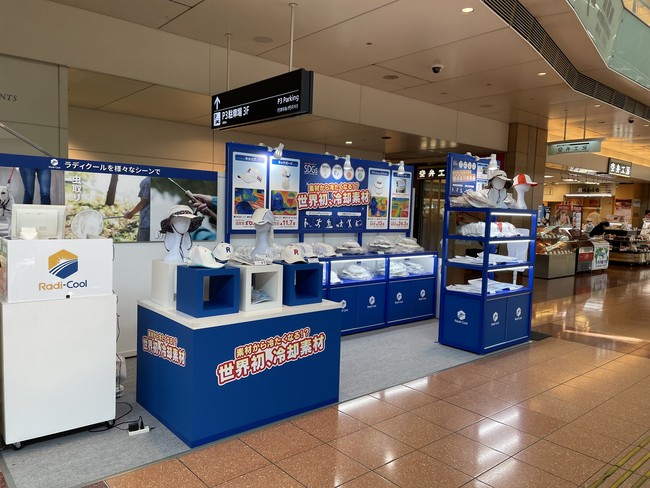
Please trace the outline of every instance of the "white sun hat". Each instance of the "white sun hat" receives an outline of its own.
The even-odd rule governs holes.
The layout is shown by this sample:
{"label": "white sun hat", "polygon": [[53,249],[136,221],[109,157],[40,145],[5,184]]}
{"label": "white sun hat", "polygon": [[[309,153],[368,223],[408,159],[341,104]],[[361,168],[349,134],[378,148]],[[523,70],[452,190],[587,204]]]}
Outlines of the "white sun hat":
{"label": "white sun hat", "polygon": [[193,247],[190,251],[189,256],[189,267],[216,268],[220,268],[224,266],[224,264],[216,261],[209,249],[203,246],[197,246],[199,245]]}
{"label": "white sun hat", "polygon": [[231,244],[222,242],[216,245],[212,252],[214,258],[219,261],[224,262],[229,260],[233,254],[233,249]]}
{"label": "white sun hat", "polygon": [[281,256],[284,261],[290,264],[298,263],[302,263],[306,262],[305,258],[303,254],[303,250],[301,246],[297,244],[291,244],[284,247],[281,253]]}

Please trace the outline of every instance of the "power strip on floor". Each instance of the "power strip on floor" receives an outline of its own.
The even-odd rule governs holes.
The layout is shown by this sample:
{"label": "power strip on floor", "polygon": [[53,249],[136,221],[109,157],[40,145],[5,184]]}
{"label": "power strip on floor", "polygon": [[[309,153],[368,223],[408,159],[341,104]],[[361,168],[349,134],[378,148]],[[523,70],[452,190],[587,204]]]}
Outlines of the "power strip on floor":
{"label": "power strip on floor", "polygon": [[140,434],[147,433],[151,430],[150,429],[148,426],[146,426],[142,428],[137,430],[131,431],[130,429],[128,432],[129,436],[132,436]]}

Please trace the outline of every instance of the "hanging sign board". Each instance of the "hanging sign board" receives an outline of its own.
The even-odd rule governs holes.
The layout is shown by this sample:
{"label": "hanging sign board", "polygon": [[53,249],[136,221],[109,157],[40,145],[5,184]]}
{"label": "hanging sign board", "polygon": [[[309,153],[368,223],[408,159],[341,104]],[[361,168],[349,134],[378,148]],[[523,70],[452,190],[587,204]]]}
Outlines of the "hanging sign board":
{"label": "hanging sign board", "polygon": [[599,152],[601,149],[601,145],[602,139],[584,139],[582,140],[573,140],[553,142],[547,144],[547,151],[548,155],[564,154],[569,153],[586,153]]}
{"label": "hanging sign board", "polygon": [[212,96],[212,129],[226,129],[298,115],[311,113],[312,109],[313,77],[313,72],[300,69]]}
{"label": "hanging sign board", "polygon": [[607,174],[625,177],[631,177],[631,163],[612,158],[609,158],[608,165]]}

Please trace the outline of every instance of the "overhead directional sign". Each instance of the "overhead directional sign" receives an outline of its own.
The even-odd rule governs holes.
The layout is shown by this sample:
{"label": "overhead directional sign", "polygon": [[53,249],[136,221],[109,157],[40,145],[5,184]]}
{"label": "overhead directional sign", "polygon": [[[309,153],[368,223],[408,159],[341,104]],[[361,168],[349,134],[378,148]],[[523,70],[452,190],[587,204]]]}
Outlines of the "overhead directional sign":
{"label": "overhead directional sign", "polygon": [[599,152],[601,149],[601,143],[602,139],[583,139],[581,140],[570,140],[553,142],[547,143],[548,149],[548,155],[574,153]]}
{"label": "overhead directional sign", "polygon": [[221,130],[292,116],[311,113],[312,109],[313,72],[300,69],[212,96],[212,128]]}

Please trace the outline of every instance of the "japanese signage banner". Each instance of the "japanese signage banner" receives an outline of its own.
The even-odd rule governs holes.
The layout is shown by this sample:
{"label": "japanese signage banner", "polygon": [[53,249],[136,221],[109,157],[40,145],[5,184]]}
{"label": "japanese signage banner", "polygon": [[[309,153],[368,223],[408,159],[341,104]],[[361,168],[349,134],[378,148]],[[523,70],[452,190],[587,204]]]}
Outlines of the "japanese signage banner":
{"label": "japanese signage banner", "polygon": [[227,232],[251,232],[255,229],[251,217],[256,208],[270,208],[275,218],[274,230],[304,233],[343,232],[358,233],[373,230],[409,231],[413,175],[409,167],[403,175],[391,170],[385,163],[350,159],[351,168],[346,168],[345,158],[328,155],[313,154],[284,150],[281,157],[277,158],[264,146],[252,146],[230,143],[227,147],[227,166],[229,193],[232,197],[226,220],[228,227]]}
{"label": "japanese signage banner", "polygon": [[[47,197],[47,203],[66,205],[66,238],[83,237],[75,235],[72,223],[75,217],[85,210],[92,210],[95,216],[99,215],[101,222],[94,223],[99,232],[97,236],[113,238],[114,242],[159,241],[164,237],[159,234],[161,220],[167,218],[169,210],[174,205],[189,204],[185,191],[210,196],[217,196],[217,172],[212,172],[135,164],[6,154],[0,154],[0,168],[4,174],[8,172],[11,183],[7,185],[10,193],[17,180],[26,188],[31,188],[31,196],[27,190],[15,203],[32,203],[34,183],[38,181],[41,202]],[[192,240],[216,240],[216,223],[205,217],[201,226],[192,233]],[[60,201],[49,197],[49,181],[61,180],[63,189]],[[40,189],[43,182],[48,182],[48,187]]]}
{"label": "japanese signage banner", "polygon": [[390,229],[397,230],[408,230],[410,221],[411,195],[410,189],[412,185],[410,173],[405,174],[401,174],[396,171],[392,171],[391,200]]}
{"label": "japanese signage banner", "polygon": [[469,155],[453,154],[449,154],[450,163],[449,166],[451,174],[450,177],[450,196],[456,196],[461,195],[468,190],[479,191],[483,189],[487,183],[489,159],[477,159]]}

